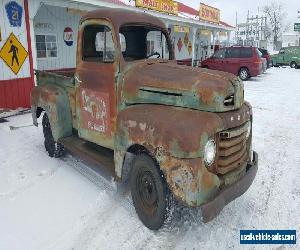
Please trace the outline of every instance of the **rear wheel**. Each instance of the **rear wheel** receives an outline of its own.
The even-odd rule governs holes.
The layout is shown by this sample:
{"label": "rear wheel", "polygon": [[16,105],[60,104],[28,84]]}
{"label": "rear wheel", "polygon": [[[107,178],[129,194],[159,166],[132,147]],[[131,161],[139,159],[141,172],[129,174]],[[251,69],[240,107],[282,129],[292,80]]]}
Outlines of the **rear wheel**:
{"label": "rear wheel", "polygon": [[48,153],[49,156],[57,158],[63,155],[64,151],[64,149],[63,145],[57,142],[55,142],[53,136],[51,127],[47,113],[44,113],[44,115],[42,121],[43,130],[44,138],[44,142],[45,148]]}
{"label": "rear wheel", "polygon": [[297,68],[297,63],[295,62],[291,62],[290,67],[293,68]]}
{"label": "rear wheel", "polygon": [[134,206],[138,216],[145,226],[152,230],[158,230],[162,226],[169,215],[170,208],[172,203],[171,200],[171,195],[169,191],[165,180],[162,173],[159,169],[155,161],[149,156],[145,154],[141,154],[136,156],[133,163],[130,182],[131,192],[132,197]]}
{"label": "rear wheel", "polygon": [[239,76],[242,81],[246,81],[250,76],[249,72],[247,68],[241,68],[239,72]]}

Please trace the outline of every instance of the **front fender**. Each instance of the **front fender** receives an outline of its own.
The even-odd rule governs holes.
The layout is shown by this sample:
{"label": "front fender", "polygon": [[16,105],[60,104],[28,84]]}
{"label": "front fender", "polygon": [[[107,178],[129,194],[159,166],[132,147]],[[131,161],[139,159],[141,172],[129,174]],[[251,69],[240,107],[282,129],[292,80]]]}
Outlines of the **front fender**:
{"label": "front fender", "polygon": [[171,106],[146,104],[144,105],[135,105],[123,110],[118,114],[115,141],[115,156],[116,172],[117,176],[121,178],[122,168],[122,162],[128,148],[132,145],[136,144],[141,145],[147,149],[160,165],[165,161],[166,157],[173,157],[181,159],[191,159],[203,157],[204,147],[209,138],[214,138],[217,131],[221,131],[223,127],[222,119],[214,113],[206,112],[184,108],[180,108]]}
{"label": "front fender", "polygon": [[72,135],[72,118],[70,105],[67,92],[62,88],[57,86],[49,85],[41,85],[34,88],[31,93],[31,105],[33,121],[34,124],[37,125],[37,118],[36,114],[37,108],[43,108],[47,114],[49,118],[54,139],[56,141],[60,138]]}

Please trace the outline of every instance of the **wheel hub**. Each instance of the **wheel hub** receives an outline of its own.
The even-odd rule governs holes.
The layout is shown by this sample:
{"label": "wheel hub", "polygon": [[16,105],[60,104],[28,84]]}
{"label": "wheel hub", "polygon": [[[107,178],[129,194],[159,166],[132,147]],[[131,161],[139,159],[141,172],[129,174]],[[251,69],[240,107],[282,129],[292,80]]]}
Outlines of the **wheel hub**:
{"label": "wheel hub", "polygon": [[157,202],[158,198],[156,189],[153,178],[150,172],[142,172],[144,173],[140,173],[139,177],[137,179],[137,187],[141,202],[143,206],[144,207],[148,210],[152,210],[156,208],[157,206]]}

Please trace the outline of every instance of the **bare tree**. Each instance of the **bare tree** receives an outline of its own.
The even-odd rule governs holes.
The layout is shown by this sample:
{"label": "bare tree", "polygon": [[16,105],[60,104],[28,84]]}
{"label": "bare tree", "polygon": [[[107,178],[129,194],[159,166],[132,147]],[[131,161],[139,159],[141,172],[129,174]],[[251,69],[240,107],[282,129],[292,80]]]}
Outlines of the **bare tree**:
{"label": "bare tree", "polygon": [[286,16],[283,5],[282,3],[274,2],[271,3],[271,4],[264,7],[264,12],[268,20],[268,27],[269,33],[268,35],[273,38],[273,43],[275,47],[277,45],[278,39],[282,33],[282,32],[287,30],[288,28],[289,27],[284,25],[284,20]]}

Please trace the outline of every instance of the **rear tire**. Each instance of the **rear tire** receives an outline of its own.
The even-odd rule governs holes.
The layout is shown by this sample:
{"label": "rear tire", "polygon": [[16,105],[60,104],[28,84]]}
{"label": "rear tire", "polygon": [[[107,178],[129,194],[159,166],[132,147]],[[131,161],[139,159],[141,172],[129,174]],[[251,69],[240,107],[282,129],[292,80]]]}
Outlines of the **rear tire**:
{"label": "rear tire", "polygon": [[239,76],[242,81],[246,81],[250,76],[249,72],[247,68],[241,68],[239,72]]}
{"label": "rear tire", "polygon": [[64,149],[63,145],[57,142],[55,142],[53,136],[51,126],[47,113],[44,113],[42,121],[43,130],[44,138],[44,142],[45,148],[48,153],[49,156],[52,157],[58,158],[62,156],[64,153]]}
{"label": "rear tire", "polygon": [[295,62],[291,62],[290,67],[293,68],[297,68],[297,63]]}
{"label": "rear tire", "polygon": [[158,230],[164,223],[170,214],[170,209],[172,205],[172,197],[167,186],[165,179],[162,173],[156,163],[151,157],[146,154],[142,154],[136,156],[133,162],[131,173],[130,185],[132,198],[134,206],[138,216],[145,226],[152,230]]}

